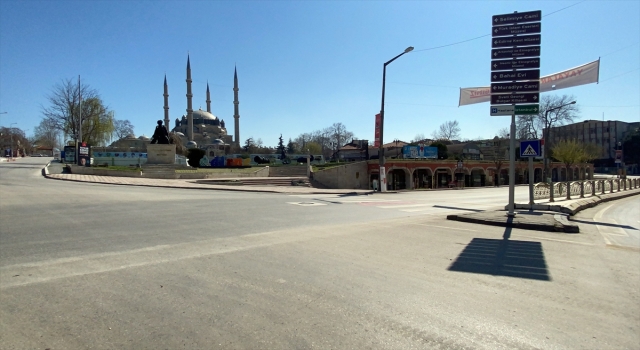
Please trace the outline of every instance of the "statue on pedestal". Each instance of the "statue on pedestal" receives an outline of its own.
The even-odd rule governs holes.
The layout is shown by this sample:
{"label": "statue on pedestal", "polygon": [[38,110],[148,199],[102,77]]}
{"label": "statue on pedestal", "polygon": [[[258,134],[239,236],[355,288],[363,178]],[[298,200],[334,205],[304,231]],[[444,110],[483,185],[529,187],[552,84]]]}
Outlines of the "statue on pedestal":
{"label": "statue on pedestal", "polygon": [[162,120],[158,120],[157,123],[158,124],[155,129],[151,142],[151,144],[170,144],[168,135],[167,128],[162,125]]}

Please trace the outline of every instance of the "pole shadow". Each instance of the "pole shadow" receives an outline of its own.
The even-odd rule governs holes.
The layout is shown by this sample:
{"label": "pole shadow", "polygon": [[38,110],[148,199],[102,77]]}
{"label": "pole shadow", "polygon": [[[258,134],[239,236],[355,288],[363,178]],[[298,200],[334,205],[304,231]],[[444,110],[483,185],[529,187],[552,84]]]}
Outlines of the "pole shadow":
{"label": "pole shadow", "polygon": [[[498,239],[473,238],[447,270],[452,271],[531,279],[545,281],[551,281],[547,268],[543,250],[540,242],[510,240],[512,228],[506,227],[502,240]],[[511,223],[512,217],[506,222]]]}

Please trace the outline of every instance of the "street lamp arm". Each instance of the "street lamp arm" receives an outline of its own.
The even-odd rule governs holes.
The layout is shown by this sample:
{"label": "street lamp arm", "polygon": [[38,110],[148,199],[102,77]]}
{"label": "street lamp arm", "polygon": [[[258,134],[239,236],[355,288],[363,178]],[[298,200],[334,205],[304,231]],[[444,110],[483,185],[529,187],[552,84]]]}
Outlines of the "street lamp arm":
{"label": "street lamp arm", "polygon": [[412,51],[413,49],[414,48],[410,46],[403,52],[396,56],[390,60],[384,63],[384,65],[385,67],[392,62],[401,56],[407,53]]}

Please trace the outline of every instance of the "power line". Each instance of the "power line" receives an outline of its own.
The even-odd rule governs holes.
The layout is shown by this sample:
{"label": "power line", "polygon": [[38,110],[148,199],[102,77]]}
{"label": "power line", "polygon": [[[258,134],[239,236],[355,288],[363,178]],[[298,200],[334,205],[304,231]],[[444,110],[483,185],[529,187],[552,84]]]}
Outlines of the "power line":
{"label": "power line", "polygon": [[640,70],[640,68],[636,68],[636,69],[631,70],[620,74],[612,77],[610,77],[604,80],[598,82],[601,83],[602,83],[618,77],[634,72],[638,70]]}
{"label": "power line", "polygon": [[[424,49],[414,50],[412,51],[415,52],[428,51],[437,49],[456,45],[475,40],[486,37],[491,35],[491,33],[488,34],[469,39],[449,44],[433,47]],[[550,13],[543,16],[541,17],[546,17],[559,12],[580,4],[587,1],[588,0],[584,0],[579,2],[560,9]]]}

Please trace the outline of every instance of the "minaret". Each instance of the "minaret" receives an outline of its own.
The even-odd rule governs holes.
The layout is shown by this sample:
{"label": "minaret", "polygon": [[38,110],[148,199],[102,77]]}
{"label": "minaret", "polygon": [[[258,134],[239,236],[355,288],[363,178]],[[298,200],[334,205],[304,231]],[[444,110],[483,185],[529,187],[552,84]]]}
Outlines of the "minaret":
{"label": "minaret", "polygon": [[234,95],[234,133],[235,143],[238,148],[240,146],[239,125],[239,119],[240,117],[239,112],[239,108],[238,93],[239,89],[238,87],[237,70],[234,66],[234,89],[233,87]]}
{"label": "minaret", "polygon": [[170,131],[169,120],[169,111],[168,98],[169,96],[168,91],[168,87],[166,78],[166,74],[165,73],[164,82],[164,122],[168,132]]}
{"label": "minaret", "polygon": [[206,103],[207,109],[205,110],[209,113],[211,113],[211,106],[210,93],[209,89],[208,80],[207,83],[206,98]]}
{"label": "minaret", "polygon": [[186,80],[187,86],[187,95],[186,93],[187,101],[187,110],[186,108],[187,116],[187,136],[189,141],[194,141],[193,134],[193,116],[192,101],[192,97],[193,97],[191,84],[192,82],[191,75],[190,58],[188,54],[187,69],[187,76]]}

